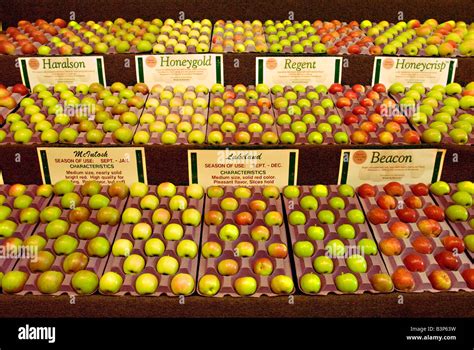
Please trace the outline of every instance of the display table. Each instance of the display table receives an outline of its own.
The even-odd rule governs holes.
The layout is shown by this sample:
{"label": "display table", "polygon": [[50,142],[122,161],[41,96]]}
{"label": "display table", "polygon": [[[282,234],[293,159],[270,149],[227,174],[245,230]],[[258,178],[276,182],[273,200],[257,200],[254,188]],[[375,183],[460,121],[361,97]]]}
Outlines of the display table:
{"label": "display table", "polygon": [[[293,304],[288,303],[288,297],[232,298],[208,298],[197,296],[186,297],[184,305],[179,303],[179,298],[161,297],[112,297],[97,295],[75,298],[75,304],[70,305],[70,298],[65,295],[57,297],[43,296],[14,296],[0,295],[0,307],[3,317],[162,317],[329,317],[465,317],[470,318],[474,317],[474,299],[472,293],[460,292],[426,293],[399,293],[381,294],[309,296],[295,295]],[[402,295],[404,304],[398,304]]]}

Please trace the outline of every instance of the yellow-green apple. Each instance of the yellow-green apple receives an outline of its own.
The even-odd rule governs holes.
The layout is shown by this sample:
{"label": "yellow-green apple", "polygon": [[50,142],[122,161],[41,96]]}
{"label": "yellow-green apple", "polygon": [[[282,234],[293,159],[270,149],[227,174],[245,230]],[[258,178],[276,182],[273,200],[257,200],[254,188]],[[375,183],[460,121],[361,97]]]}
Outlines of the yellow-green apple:
{"label": "yellow-green apple", "polygon": [[4,293],[10,294],[17,293],[22,291],[26,283],[28,278],[28,273],[21,271],[10,271],[5,274],[2,279],[2,289]]}
{"label": "yellow-green apple", "polygon": [[[211,241],[205,243],[202,247],[202,253],[203,257],[208,258],[215,258],[219,257],[222,253],[222,249],[221,245],[217,242]],[[239,253],[240,255],[240,250]]]}
{"label": "yellow-green apple", "polygon": [[329,274],[333,272],[334,268],[334,264],[332,260],[332,259],[327,256],[323,255],[321,255],[316,258],[313,262],[313,268],[314,268],[316,272],[323,274]]}
{"label": "yellow-green apple", "polygon": [[392,291],[393,289],[393,283],[391,278],[388,274],[382,273],[376,273],[370,277],[370,281],[374,289],[380,292],[385,292],[387,293]]}
{"label": "yellow-green apple", "polygon": [[71,236],[67,235],[63,235],[63,236],[58,237],[54,242],[53,248],[56,254],[59,255],[67,255],[75,251],[78,246],[78,242],[77,239]]}
{"label": "yellow-green apple", "polygon": [[78,294],[82,295],[86,295],[94,293],[96,291],[99,284],[99,280],[97,276],[94,272],[87,270],[82,270],[75,273],[71,281],[71,285]]}
{"label": "yellow-green apple", "polygon": [[232,241],[236,240],[239,236],[240,232],[239,233],[239,229],[236,225],[232,224],[225,224],[219,231],[219,238],[225,241]]}
{"label": "yellow-green apple", "polygon": [[199,279],[198,288],[200,294],[207,296],[212,296],[218,293],[220,289],[220,281],[218,277],[214,275],[208,274],[203,276],[202,276],[200,280]]}
{"label": "yellow-green apple", "polygon": [[175,241],[179,240],[183,237],[184,233],[184,229],[183,228],[180,224],[176,223],[171,223],[166,226],[164,230],[163,235],[166,240],[171,240]]}
{"label": "yellow-green apple", "polygon": [[46,271],[41,273],[36,282],[38,289],[41,293],[48,294],[52,294],[58,292],[64,279],[64,275],[58,271]]}
{"label": "yellow-green apple", "polygon": [[108,240],[104,237],[100,236],[94,238],[88,242],[87,247],[87,253],[92,257],[98,257],[102,258],[108,255],[108,254],[110,250],[110,244]]}
{"label": "yellow-green apple", "polygon": [[191,240],[188,239],[180,241],[176,248],[176,252],[179,257],[192,259],[196,256],[198,252],[198,248],[196,243]]}
{"label": "yellow-green apple", "polygon": [[189,295],[194,291],[195,283],[195,282],[192,276],[188,274],[182,273],[178,273],[180,274],[175,275],[171,281],[170,287],[171,287],[172,292],[176,295],[185,295],[185,296]]}
{"label": "yellow-green apple", "polygon": [[47,251],[39,251],[36,258],[32,259],[28,262],[28,266],[32,273],[33,272],[41,272],[49,270],[55,259],[55,257],[51,252]]}
{"label": "yellow-green apple", "polygon": [[63,270],[67,273],[77,272],[86,268],[89,261],[89,259],[84,253],[80,252],[74,252],[65,257],[64,261],[63,259],[62,267],[63,265]]}
{"label": "yellow-green apple", "polygon": [[257,281],[252,277],[240,277],[234,281],[234,288],[239,295],[244,296],[249,296],[255,293],[257,289]]}
{"label": "yellow-green apple", "polygon": [[123,279],[121,275],[115,272],[110,271],[105,273],[104,274],[101,278],[99,284],[99,291],[103,294],[114,294],[118,292],[122,286],[123,282]]}
{"label": "yellow-green apple", "polygon": [[133,247],[133,245],[131,241],[127,239],[119,239],[114,242],[114,243],[112,247],[112,254],[115,256],[125,256],[123,257],[129,256],[132,251]]}
{"label": "yellow-green apple", "polygon": [[273,292],[277,294],[289,294],[293,292],[294,288],[294,284],[292,278],[288,276],[284,275],[278,275],[274,277],[273,278],[270,285]]}
{"label": "yellow-green apple", "polygon": [[351,273],[341,273],[340,275],[336,276],[335,281],[336,286],[339,291],[346,293],[353,293],[357,291],[359,286],[358,280],[357,280],[356,276]]}
{"label": "yellow-green apple", "polygon": [[179,263],[177,259],[171,256],[162,256],[158,261],[156,266],[157,270],[158,273],[168,275],[172,275],[176,274],[179,268]]}
{"label": "yellow-green apple", "polygon": [[150,273],[145,273],[140,275],[139,275],[135,281],[135,289],[139,295],[153,294],[156,290],[157,288],[159,283],[158,278],[154,275]]}
{"label": "yellow-green apple", "polygon": [[124,261],[123,266],[123,270],[125,274],[138,274],[144,269],[145,265],[145,260],[141,255],[137,254],[130,254]]}

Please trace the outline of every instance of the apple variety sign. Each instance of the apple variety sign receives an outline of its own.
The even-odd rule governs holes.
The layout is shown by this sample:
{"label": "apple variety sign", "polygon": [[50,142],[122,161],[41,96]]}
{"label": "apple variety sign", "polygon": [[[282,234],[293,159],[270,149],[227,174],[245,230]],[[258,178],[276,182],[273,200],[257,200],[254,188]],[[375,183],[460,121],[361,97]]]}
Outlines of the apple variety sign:
{"label": "apple variety sign", "polygon": [[52,57],[31,57],[19,58],[20,69],[23,83],[29,89],[39,84],[50,85],[54,85],[60,83],[76,86],[80,84],[85,84],[89,85],[93,83],[98,82],[106,87],[106,82],[103,57],[99,56],[80,56]]}
{"label": "apple variety sign", "polygon": [[298,159],[299,151],[294,149],[270,150],[248,150],[227,149],[223,150],[188,150],[188,160],[189,182],[201,184],[205,188],[212,186],[267,186],[272,185],[281,188],[288,185],[296,185],[297,179]]}
{"label": "apple variety sign", "polygon": [[143,55],[135,56],[137,81],[152,86],[156,84],[167,86],[183,85],[188,86],[204,85],[210,88],[213,85],[217,83],[221,84],[224,82],[223,69],[223,56],[220,54],[207,54],[171,55],[168,54],[164,55]]}
{"label": "apple variety sign", "polygon": [[376,57],[374,63],[372,85],[381,83],[386,86],[390,86],[395,83],[401,83],[406,86],[410,86],[416,83],[421,83],[428,88],[438,84],[445,85],[453,82],[458,59],[446,58],[405,57]]}
{"label": "apple variety sign", "polygon": [[416,183],[431,183],[437,181],[441,176],[446,150],[440,149],[411,149],[402,148],[398,149],[363,149],[341,150],[340,167],[338,181],[339,184],[349,184],[353,186],[358,186],[365,183],[370,183],[375,185],[382,184],[392,181],[409,184]]}
{"label": "apple variety sign", "polygon": [[332,84],[341,82],[342,64],[342,57],[288,57],[264,57],[256,59],[256,80],[258,84],[265,84],[269,86],[280,85],[294,85],[298,84],[305,85],[317,85],[322,84],[328,86]]}
{"label": "apple variety sign", "polygon": [[110,147],[76,148],[48,147],[47,148],[39,147],[37,150],[43,182],[47,184],[55,183],[61,180],[66,179],[70,180],[77,184],[83,184],[87,181],[96,181],[102,184],[109,185],[116,182],[124,182],[128,185],[138,182],[142,182],[147,183],[147,175],[144,148],[138,147],[122,147],[118,148]]}

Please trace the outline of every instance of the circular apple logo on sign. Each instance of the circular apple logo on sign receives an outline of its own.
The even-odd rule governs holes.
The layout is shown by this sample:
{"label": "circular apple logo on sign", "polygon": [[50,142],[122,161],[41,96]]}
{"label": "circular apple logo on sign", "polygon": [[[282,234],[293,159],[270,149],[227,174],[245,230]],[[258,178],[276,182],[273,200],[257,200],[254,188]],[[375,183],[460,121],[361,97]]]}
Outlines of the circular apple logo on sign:
{"label": "circular apple logo on sign", "polygon": [[38,69],[40,65],[39,66],[39,61],[35,58],[33,58],[29,60],[28,64],[31,69],[36,70]]}
{"label": "circular apple logo on sign", "polygon": [[363,164],[367,159],[367,153],[364,151],[356,151],[353,155],[353,160],[355,164]]}
{"label": "circular apple logo on sign", "polygon": [[277,68],[277,63],[276,59],[272,58],[268,58],[270,59],[267,59],[266,64],[267,69],[272,70]]}
{"label": "circular apple logo on sign", "polygon": [[394,60],[391,58],[386,58],[383,62],[383,66],[385,69],[389,69],[393,68],[394,64]]}
{"label": "circular apple logo on sign", "polygon": [[157,62],[156,58],[153,56],[149,56],[147,57],[145,62],[148,67],[152,68],[156,66]]}

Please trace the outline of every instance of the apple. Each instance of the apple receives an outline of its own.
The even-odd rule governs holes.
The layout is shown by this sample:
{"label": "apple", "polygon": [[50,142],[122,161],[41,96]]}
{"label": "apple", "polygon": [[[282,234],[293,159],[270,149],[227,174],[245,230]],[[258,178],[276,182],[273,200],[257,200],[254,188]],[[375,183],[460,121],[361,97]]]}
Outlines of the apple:
{"label": "apple", "polygon": [[40,251],[45,247],[47,242],[45,238],[37,234],[34,234],[24,240],[23,242],[23,246]]}
{"label": "apple", "polygon": [[87,249],[89,256],[94,257],[98,257],[102,258],[108,255],[108,254],[110,250],[110,244],[108,240],[104,237],[96,237],[94,238],[88,242]]}
{"label": "apple", "polygon": [[324,228],[320,227],[321,226],[312,225],[307,228],[306,233],[308,237],[308,238],[316,240],[323,240],[325,236],[325,233]]}
{"label": "apple", "polygon": [[[88,220],[90,216],[90,212],[88,208],[84,207],[77,207],[73,209],[68,213],[68,219],[71,224],[77,224],[82,222]],[[59,211],[57,217],[59,218],[61,213],[60,209],[56,207],[51,207],[50,206],[51,210],[56,210],[55,208],[59,209]]]}
{"label": "apple", "polygon": [[404,186],[397,182],[388,182],[383,188],[385,192],[389,195],[394,196],[402,196],[405,192]]}
{"label": "apple", "polygon": [[359,241],[357,245],[359,250],[360,250],[361,254],[366,255],[376,255],[378,251],[377,246],[377,245],[374,240],[368,238],[364,238]]}
{"label": "apple", "polygon": [[214,275],[208,274],[203,276],[202,276],[198,283],[198,289],[200,294],[207,296],[212,296],[218,293],[220,289],[220,281],[218,277]]}
{"label": "apple", "polygon": [[346,197],[354,197],[355,193],[354,188],[351,186],[347,184],[343,184],[338,187],[338,192],[341,196]]}
{"label": "apple", "polygon": [[219,257],[222,253],[222,249],[221,245],[217,242],[209,241],[211,242],[206,242],[202,247],[202,255],[206,258],[215,258]]}
{"label": "apple", "polygon": [[420,255],[413,253],[407,255],[403,258],[403,262],[408,270],[414,272],[424,272],[426,268],[425,261]]}
{"label": "apple", "polygon": [[359,286],[359,284],[357,278],[351,273],[341,273],[340,275],[336,276],[335,281],[336,286],[339,291],[346,293],[353,293],[357,291]]}
{"label": "apple", "polygon": [[54,263],[55,257],[51,252],[47,251],[39,251],[36,258],[34,259],[29,260],[28,265],[29,268],[31,272],[43,272],[49,270],[53,263]]}
{"label": "apple", "polygon": [[313,266],[316,272],[323,274],[330,274],[333,272],[334,268],[334,264],[332,260],[332,259],[327,256],[321,255],[316,258],[313,262]]}
{"label": "apple", "polygon": [[341,240],[337,239],[333,239],[329,241],[328,241],[325,246],[326,254],[327,256],[334,257],[339,257],[344,255],[346,251],[346,248],[344,244]]}
{"label": "apple", "polygon": [[10,294],[17,293],[22,291],[28,279],[28,273],[21,271],[12,271],[5,273],[1,281],[1,286],[4,293]]}
{"label": "apple", "polygon": [[39,211],[35,208],[25,208],[20,211],[19,218],[21,223],[25,223],[31,225],[32,225],[38,222],[39,218]]}
{"label": "apple", "polygon": [[112,247],[112,254],[115,256],[129,256],[133,248],[133,246],[132,242],[127,239],[119,239],[114,242],[114,243]]}
{"label": "apple", "polygon": [[273,277],[271,281],[270,286],[273,292],[277,294],[289,294],[293,292],[294,288],[294,284],[292,278],[288,276],[284,275],[278,275],[274,277]]}
{"label": "apple", "polygon": [[[145,254],[148,256],[160,256],[164,253],[165,249],[165,246],[162,240],[158,238],[152,238],[148,240],[147,240],[145,244]],[[183,253],[187,252],[186,251],[186,247],[183,247],[179,250]],[[133,246],[128,245],[128,251],[130,252]],[[129,243],[125,242],[123,243],[127,244]],[[131,244],[130,240],[128,242]],[[178,246],[179,248],[179,243]]]}
{"label": "apple", "polygon": [[474,289],[474,269],[472,268],[467,268],[469,269],[465,269],[461,274],[462,276],[466,282],[468,288]]}
{"label": "apple", "polygon": [[51,197],[52,193],[53,193],[53,189],[52,185],[44,184],[37,187],[36,195],[42,197],[47,198]]}
{"label": "apple", "polygon": [[159,284],[158,278],[154,275],[150,273],[145,273],[140,275],[139,275],[135,281],[135,289],[138,294],[143,295],[151,294],[155,293],[155,292],[158,287],[158,282]]}
{"label": "apple", "polygon": [[461,264],[461,262],[458,257],[458,255],[450,251],[442,251],[435,256],[435,259],[440,266],[446,269],[453,270],[458,270]]}
{"label": "apple", "polygon": [[85,295],[94,293],[96,291],[99,284],[99,280],[97,276],[94,272],[87,270],[82,270],[75,273],[71,281],[71,285],[78,294]]}
{"label": "apple", "polygon": [[192,208],[188,208],[183,211],[181,216],[181,220],[184,225],[190,225],[196,227],[201,223],[201,213],[196,209]]}
{"label": "apple", "polygon": [[357,194],[362,198],[374,197],[376,193],[375,187],[369,184],[366,183],[361,185],[357,188]]}
{"label": "apple", "polygon": [[466,208],[460,205],[456,204],[454,205],[450,205],[445,211],[446,217],[452,222],[462,222],[467,221],[469,217],[469,213]]}
{"label": "apple", "polygon": [[104,274],[101,278],[99,284],[99,291],[103,294],[114,294],[118,292],[121,288],[123,283],[123,279],[121,275],[115,272],[110,271],[105,273]]}
{"label": "apple", "polygon": [[441,222],[445,220],[445,215],[443,209],[436,205],[427,205],[423,210],[423,211],[428,218],[434,220]]}
{"label": "apple", "polygon": [[413,209],[418,209],[422,208],[423,204],[423,203],[420,197],[412,195],[413,196],[406,197],[404,201],[407,207]]}
{"label": "apple", "polygon": [[365,223],[365,217],[363,213],[360,209],[351,209],[347,214],[347,218],[349,219],[350,223],[355,224],[361,224]]}
{"label": "apple", "polygon": [[144,210],[154,210],[158,207],[159,203],[159,200],[157,196],[150,194],[143,196],[140,201],[140,208]]}
{"label": "apple", "polygon": [[130,254],[124,261],[123,266],[123,270],[125,274],[138,274],[144,269],[145,265],[145,260],[141,255],[135,254]]}
{"label": "apple", "polygon": [[[51,239],[57,238],[65,234],[69,231],[70,225],[67,221],[60,219],[55,219],[47,224],[45,231],[46,236]],[[0,227],[0,237],[2,234],[1,225]]]}
{"label": "apple", "polygon": [[249,296],[255,293],[257,289],[257,281],[252,277],[240,277],[234,281],[234,288],[237,293],[242,296]]}
{"label": "apple", "polygon": [[433,270],[428,277],[428,278],[434,289],[441,290],[448,290],[451,288],[452,284],[451,280],[447,272],[442,270]]}
{"label": "apple", "polygon": [[301,198],[299,203],[301,207],[302,208],[306,210],[316,210],[318,207],[318,202],[316,198],[311,195],[308,195]]}
{"label": "apple", "polygon": [[80,223],[77,229],[77,236],[81,239],[91,239],[95,237],[99,234],[100,228],[101,227],[95,224],[90,221],[85,221]]}
{"label": "apple", "polygon": [[368,219],[371,223],[375,225],[387,223],[389,220],[389,214],[384,210],[380,208],[371,208],[367,214]]}
{"label": "apple", "polygon": [[[277,211],[270,211],[265,215],[264,220],[264,221],[267,226],[281,226],[283,223],[283,217],[281,213]],[[304,218],[304,214],[300,212],[298,213],[301,213]]]}
{"label": "apple", "polygon": [[444,181],[438,181],[432,184],[431,184],[429,188],[432,194],[433,193],[435,195],[440,196],[449,194],[451,190],[449,184]]}
{"label": "apple", "polygon": [[64,235],[59,237],[54,241],[53,249],[57,255],[67,255],[75,251],[78,246],[78,240],[73,237],[68,235]]}
{"label": "apple", "polygon": [[239,270],[239,266],[238,262],[232,259],[226,259],[222,260],[218,263],[217,268],[218,272],[223,276],[229,276],[237,274]]}
{"label": "apple", "polygon": [[263,196],[266,198],[272,198],[276,199],[279,198],[280,192],[279,188],[275,186],[265,186],[262,191]]}
{"label": "apple", "polygon": [[172,291],[175,295],[184,295],[186,296],[192,294],[194,290],[195,284],[195,282],[192,276],[188,274],[182,273],[175,275],[171,281],[170,287]]}
{"label": "apple", "polygon": [[313,273],[307,273],[300,278],[300,287],[303,292],[309,294],[314,294],[318,293],[321,289],[321,281],[318,275],[317,275]]}
{"label": "apple", "polygon": [[415,287],[415,282],[413,276],[411,272],[405,268],[401,267],[399,267],[392,275],[392,280],[394,284],[395,288],[401,291],[412,291]]}
{"label": "apple", "polygon": [[218,186],[209,186],[207,190],[207,194],[209,198],[219,198],[223,196],[224,194],[224,190],[222,187]]}
{"label": "apple", "polygon": [[58,292],[64,279],[64,275],[58,271],[46,271],[41,273],[36,282],[38,289],[41,293],[48,294],[52,294]]}
{"label": "apple", "polygon": [[196,256],[198,252],[198,248],[195,242],[187,239],[185,240],[180,241],[176,248],[176,252],[178,256],[183,258],[183,257],[192,259]]}
{"label": "apple", "polygon": [[204,195],[204,190],[202,186],[198,184],[190,184],[186,189],[186,195],[191,198],[196,199],[201,199]]}
{"label": "apple", "polygon": [[382,273],[379,273],[375,274],[370,277],[370,281],[373,287],[376,291],[383,292],[387,293],[392,291],[393,289],[393,283],[391,278],[388,274]]}
{"label": "apple", "polygon": [[74,252],[70,254],[69,254],[63,261],[62,265],[63,269],[66,273],[77,272],[86,268],[89,261],[89,259],[84,253],[78,252]]}
{"label": "apple", "polygon": [[166,240],[172,241],[176,241],[180,240],[183,236],[184,234],[184,230],[182,226],[180,224],[176,223],[169,223],[165,228],[163,232],[163,235]]}
{"label": "apple", "polygon": [[144,197],[148,192],[149,188],[147,184],[139,182],[134,182],[130,187],[130,196],[133,197]]}
{"label": "apple", "polygon": [[140,210],[136,208],[130,207],[125,209],[122,215],[122,223],[125,224],[134,224],[138,223],[141,219],[142,218],[142,214]]}
{"label": "apple", "polygon": [[24,194],[15,198],[13,203],[13,207],[16,209],[24,209],[29,207],[33,201],[33,198],[28,195]]}
{"label": "apple", "polygon": [[412,223],[416,222],[418,217],[418,212],[417,214],[416,210],[409,208],[405,208],[403,209],[397,209],[395,212],[399,219],[403,222],[408,223]]}
{"label": "apple", "polygon": [[395,198],[393,196],[386,194],[381,194],[377,199],[377,205],[382,209],[388,210],[389,209],[395,209],[396,205],[397,207],[397,202]]}
{"label": "apple", "polygon": [[386,238],[381,241],[380,241],[379,245],[382,252],[384,254],[388,256],[400,255],[403,249],[401,241],[398,238],[394,237],[389,237],[391,238]]}

